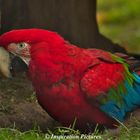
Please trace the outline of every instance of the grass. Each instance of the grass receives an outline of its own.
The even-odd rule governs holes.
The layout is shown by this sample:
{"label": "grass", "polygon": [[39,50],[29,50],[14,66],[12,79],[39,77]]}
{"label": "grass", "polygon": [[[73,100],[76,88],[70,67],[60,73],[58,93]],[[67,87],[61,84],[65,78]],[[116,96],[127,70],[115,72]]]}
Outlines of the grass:
{"label": "grass", "polygon": [[90,134],[81,134],[80,131],[69,128],[62,127],[60,128],[56,128],[53,132],[49,130],[48,131],[45,135],[45,133],[42,133],[38,130],[32,130],[24,132],[20,132],[20,131],[16,129],[6,128],[1,128],[0,131],[0,140],[51,140],[49,139],[54,140],[59,140],[57,139],[64,140],[66,139],[71,140],[77,140],[75,139],[80,140],[78,139],[85,140],[91,140],[96,139],[103,140],[103,136],[102,136],[95,131],[94,133]]}
{"label": "grass", "polygon": [[115,0],[107,2],[106,2],[103,0],[98,0],[98,14],[97,14],[100,31],[106,36],[113,40],[113,41],[118,43],[125,47],[129,52],[136,53],[140,54],[140,31],[140,16],[139,11],[140,7],[139,0],[132,1],[130,0]]}
{"label": "grass", "polygon": [[45,138],[45,134],[41,133],[38,131],[32,130],[24,132],[20,132],[20,131],[16,129],[6,128],[1,128],[0,131],[0,140],[44,140]]}
{"label": "grass", "polygon": [[17,129],[13,128],[1,128],[0,131],[0,140],[80,140],[105,140],[103,139],[110,140],[139,140],[140,138],[140,122],[136,121],[135,123],[135,127],[127,127],[123,125],[120,126],[120,134],[119,134],[116,136],[109,133],[107,129],[103,134],[98,131],[98,129],[94,129],[96,130],[92,133],[88,134],[81,134],[79,130],[75,130],[71,128],[67,128],[63,127],[55,128],[53,131],[49,130],[45,133],[42,133],[39,129],[29,130],[31,131],[22,132]]}

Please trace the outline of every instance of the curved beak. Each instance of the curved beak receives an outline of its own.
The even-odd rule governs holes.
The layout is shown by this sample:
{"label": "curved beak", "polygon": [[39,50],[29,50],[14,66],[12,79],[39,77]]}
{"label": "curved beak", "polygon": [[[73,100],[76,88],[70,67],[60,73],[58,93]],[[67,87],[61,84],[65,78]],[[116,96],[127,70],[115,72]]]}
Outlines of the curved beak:
{"label": "curved beak", "polygon": [[11,77],[10,66],[10,56],[8,52],[2,47],[0,47],[0,72],[1,76],[9,78]]}
{"label": "curved beak", "polygon": [[11,78],[13,74],[14,75],[15,75],[20,72],[24,72],[27,71],[28,67],[26,63],[19,57],[12,54],[7,51],[2,47],[0,47],[0,76],[8,78]]}

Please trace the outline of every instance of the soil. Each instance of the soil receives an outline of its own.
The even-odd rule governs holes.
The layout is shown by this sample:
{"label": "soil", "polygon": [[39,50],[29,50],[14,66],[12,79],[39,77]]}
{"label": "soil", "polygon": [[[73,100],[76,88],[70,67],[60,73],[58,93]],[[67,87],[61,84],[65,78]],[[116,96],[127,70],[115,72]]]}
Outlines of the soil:
{"label": "soil", "polygon": [[51,118],[40,106],[37,101],[36,97],[31,84],[26,77],[25,74],[22,75],[14,77],[11,79],[6,79],[0,78],[0,127],[15,127],[20,130],[23,131],[33,129],[36,127],[38,127],[43,131],[47,131],[48,127],[50,129],[56,126],[58,126],[58,123]]}

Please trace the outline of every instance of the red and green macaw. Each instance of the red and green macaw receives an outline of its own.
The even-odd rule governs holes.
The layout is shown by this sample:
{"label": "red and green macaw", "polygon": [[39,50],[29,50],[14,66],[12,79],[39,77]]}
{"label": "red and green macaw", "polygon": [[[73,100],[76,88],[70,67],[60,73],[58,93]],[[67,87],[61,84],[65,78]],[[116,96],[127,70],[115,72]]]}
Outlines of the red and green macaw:
{"label": "red and green macaw", "polygon": [[79,128],[86,128],[90,125],[96,124],[100,124],[108,127],[112,127],[118,124],[118,120],[119,121],[123,122],[128,112],[129,112],[140,106],[140,78],[137,73],[130,69],[128,64],[121,58],[115,55],[105,51],[96,49],[86,49],[80,48],[66,41],[59,35],[57,33],[46,30],[38,29],[22,29],[18,30],[13,30],[4,34],[0,36],[0,46],[3,46],[6,50],[19,57],[23,59],[28,66],[28,75],[31,81],[36,92],[36,95],[39,103],[52,117],[66,126],[70,126],[76,118],[76,126]]}

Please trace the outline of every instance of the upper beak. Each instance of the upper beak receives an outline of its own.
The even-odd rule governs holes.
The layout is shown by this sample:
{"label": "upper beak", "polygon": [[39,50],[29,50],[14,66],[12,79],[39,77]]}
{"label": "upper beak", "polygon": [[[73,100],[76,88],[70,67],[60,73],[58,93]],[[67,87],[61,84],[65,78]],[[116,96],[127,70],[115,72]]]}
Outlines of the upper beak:
{"label": "upper beak", "polygon": [[21,58],[12,54],[8,52],[2,47],[0,47],[0,72],[1,76],[8,78],[11,78],[13,74],[14,75],[15,75],[20,72],[24,72],[27,71],[28,67],[25,63]]}
{"label": "upper beak", "polygon": [[10,78],[11,77],[10,66],[10,55],[9,54],[4,48],[0,47],[0,74],[4,77]]}

